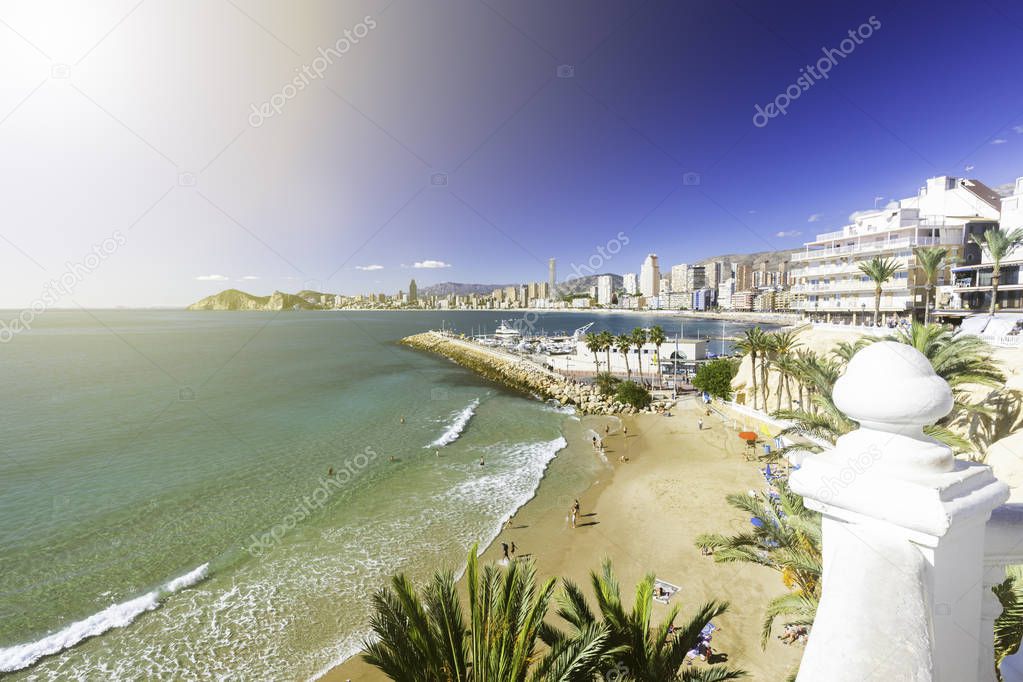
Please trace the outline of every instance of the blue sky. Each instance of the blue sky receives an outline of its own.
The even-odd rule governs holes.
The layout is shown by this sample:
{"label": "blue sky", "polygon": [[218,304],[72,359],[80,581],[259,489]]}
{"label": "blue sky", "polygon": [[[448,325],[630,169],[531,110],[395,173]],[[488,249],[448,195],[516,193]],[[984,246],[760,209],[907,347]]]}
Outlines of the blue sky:
{"label": "blue sky", "polygon": [[[998,186],[1023,173],[1023,94],[1016,76],[1023,66],[1023,7],[1011,2],[659,2],[462,0],[277,3],[110,2],[84,16],[67,18],[26,2],[1,9],[0,153],[8,160],[1,178],[10,192],[8,224],[0,224],[1,307],[21,307],[114,231],[121,230],[127,242],[83,275],[59,305],[181,305],[230,285],[259,293],[313,287],[346,293],[398,290],[414,275],[421,285],[442,281],[503,282],[545,279],[547,258],[556,256],[563,276],[622,231],[630,243],[603,268],[615,272],[637,271],[646,252],[657,252],[664,267],[721,253],[797,247],[814,233],[839,228],[852,211],[913,194],[930,175],[968,175]],[[359,42],[258,127],[249,126],[251,112],[368,16],[374,25]],[[812,64],[872,18],[880,26],[764,127],[753,125],[754,107],[772,102]]]}

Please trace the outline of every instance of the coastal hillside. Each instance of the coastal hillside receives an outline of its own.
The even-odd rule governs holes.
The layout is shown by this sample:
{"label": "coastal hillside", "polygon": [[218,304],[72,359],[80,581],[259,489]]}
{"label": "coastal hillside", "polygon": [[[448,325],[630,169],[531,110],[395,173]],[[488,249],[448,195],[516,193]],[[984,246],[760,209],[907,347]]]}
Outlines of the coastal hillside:
{"label": "coastal hillside", "polygon": [[795,252],[791,250],[782,250],[780,251],[762,251],[753,253],[737,254],[727,254],[710,257],[700,260],[697,264],[704,265],[712,262],[719,261],[727,263],[738,263],[748,265],[755,267],[760,267],[767,260],[769,270],[777,270],[779,265],[783,262],[791,260],[792,254]]}
{"label": "coastal hillside", "polygon": [[319,292],[304,291],[297,294],[289,294],[275,290],[271,296],[258,296],[235,289],[229,289],[204,298],[188,307],[187,310],[200,311],[269,311],[292,310],[313,310],[322,308],[318,301],[320,296]]}

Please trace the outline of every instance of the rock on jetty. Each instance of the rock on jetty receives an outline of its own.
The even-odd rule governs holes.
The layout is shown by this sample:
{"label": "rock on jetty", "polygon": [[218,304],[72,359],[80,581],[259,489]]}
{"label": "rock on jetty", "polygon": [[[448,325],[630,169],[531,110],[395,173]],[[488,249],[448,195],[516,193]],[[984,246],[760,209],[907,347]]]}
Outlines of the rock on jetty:
{"label": "rock on jetty", "polygon": [[530,360],[496,348],[485,347],[470,341],[431,331],[403,338],[401,343],[412,348],[440,354],[494,382],[549,400],[556,400],[559,404],[574,406],[579,413],[600,415],[629,414],[640,412],[654,412],[656,408],[665,405],[653,405],[645,410],[641,410],[601,395],[595,386],[576,382],[550,370]]}

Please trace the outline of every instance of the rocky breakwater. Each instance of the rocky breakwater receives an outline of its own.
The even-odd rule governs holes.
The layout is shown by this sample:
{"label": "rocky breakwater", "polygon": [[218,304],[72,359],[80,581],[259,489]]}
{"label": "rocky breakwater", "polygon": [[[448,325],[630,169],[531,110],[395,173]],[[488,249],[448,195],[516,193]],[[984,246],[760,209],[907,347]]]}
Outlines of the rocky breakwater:
{"label": "rocky breakwater", "polygon": [[440,354],[494,382],[549,400],[556,400],[559,404],[574,406],[579,413],[595,415],[630,414],[653,411],[666,405],[656,403],[643,411],[601,395],[595,386],[576,382],[551,371],[526,358],[519,357],[507,352],[478,345],[474,343],[435,332],[427,332],[404,338],[401,343],[411,348]]}

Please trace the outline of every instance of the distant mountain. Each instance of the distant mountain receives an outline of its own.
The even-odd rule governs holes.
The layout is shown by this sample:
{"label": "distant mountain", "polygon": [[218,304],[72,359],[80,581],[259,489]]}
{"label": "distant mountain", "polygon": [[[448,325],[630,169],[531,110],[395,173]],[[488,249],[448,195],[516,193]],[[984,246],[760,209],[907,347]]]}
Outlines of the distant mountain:
{"label": "distant mountain", "polygon": [[188,307],[189,310],[224,311],[269,311],[292,310],[310,310],[323,308],[320,302],[321,293],[306,290],[295,294],[291,294],[275,291],[271,296],[258,296],[235,289],[229,289],[204,298]]}
{"label": "distant mountain", "polygon": [[508,286],[514,286],[509,284],[481,284],[448,282],[444,282],[420,288],[417,293],[421,296],[433,296],[444,297],[450,295],[461,296],[465,296],[473,294],[480,295],[489,295],[496,289],[502,289]]}
{"label": "distant mountain", "polygon": [[768,261],[768,268],[771,270],[776,270],[782,261],[791,261],[792,254],[796,252],[795,250],[785,250],[783,251],[764,251],[752,253],[738,254],[727,254],[706,258],[701,260],[696,264],[703,265],[716,261],[722,261],[726,263],[737,263],[750,265],[759,268],[765,260]]}
{"label": "distant mountain", "polygon": [[[566,280],[558,283],[557,288],[562,296],[576,294],[588,294],[591,289],[597,285],[597,281],[601,274],[594,274]],[[617,291],[623,288],[623,276],[611,273],[601,273],[610,275],[612,279],[612,290]]]}

